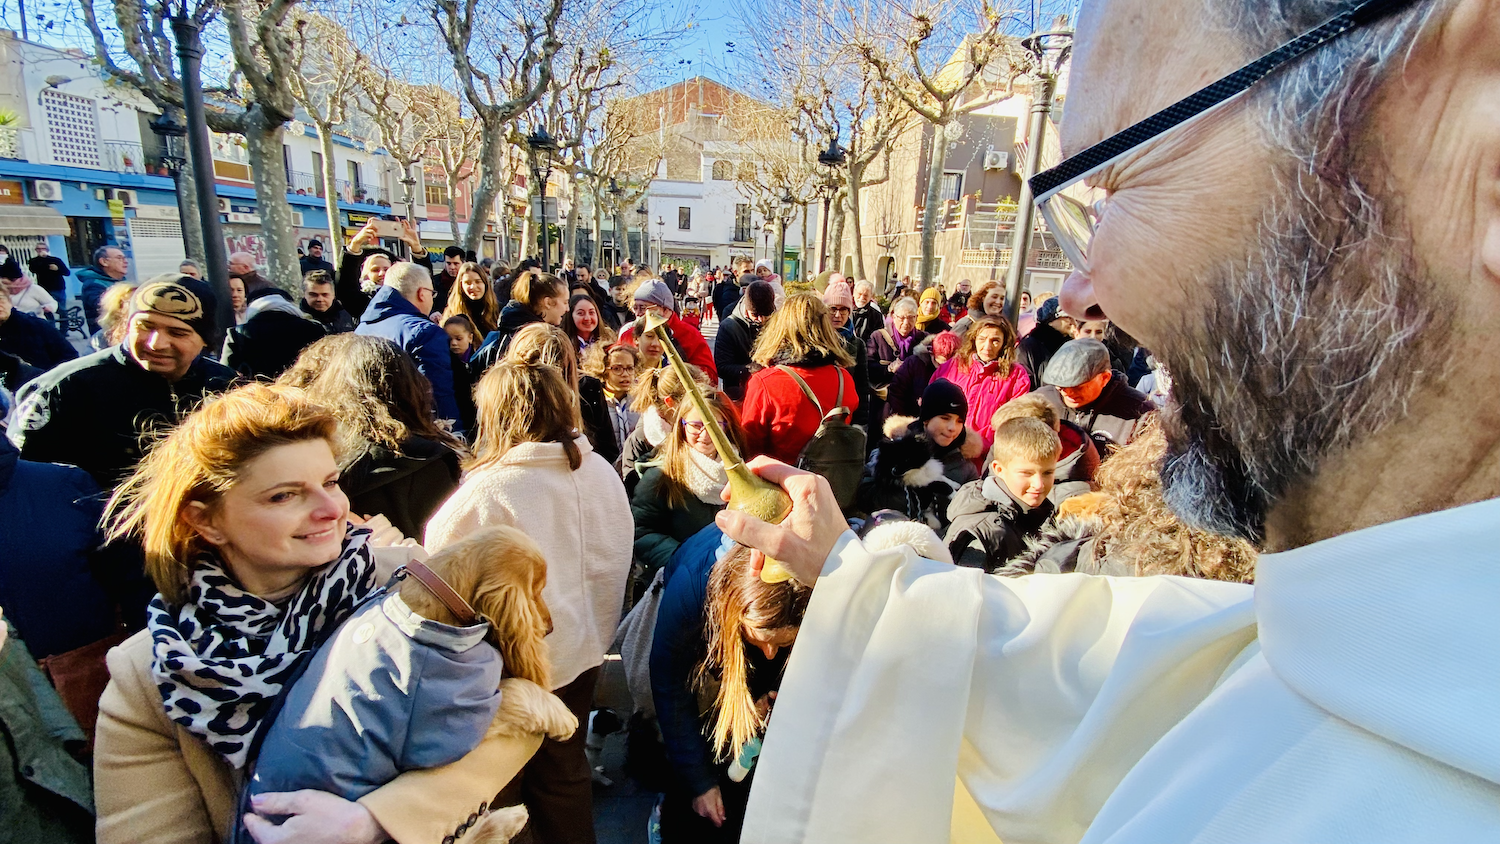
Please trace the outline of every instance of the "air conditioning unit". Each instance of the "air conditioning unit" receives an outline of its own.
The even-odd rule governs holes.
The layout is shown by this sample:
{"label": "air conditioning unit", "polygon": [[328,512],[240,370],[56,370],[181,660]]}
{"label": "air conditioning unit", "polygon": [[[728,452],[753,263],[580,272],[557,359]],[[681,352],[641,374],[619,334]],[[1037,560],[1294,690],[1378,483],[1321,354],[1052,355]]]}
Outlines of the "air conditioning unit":
{"label": "air conditioning unit", "polygon": [[996,150],[990,150],[985,152],[984,161],[984,169],[988,171],[1001,171],[1009,169],[1009,153],[1004,151]]}
{"label": "air conditioning unit", "polygon": [[223,197],[218,197],[218,203],[219,213],[224,214],[231,213],[232,209],[231,205],[228,199]]}
{"label": "air conditioning unit", "polygon": [[131,190],[115,189],[113,198],[120,201],[124,207],[135,207],[137,203],[137,199],[136,192]]}
{"label": "air conditioning unit", "polygon": [[34,198],[39,201],[61,201],[63,197],[60,181],[50,180],[35,180],[33,184]]}
{"label": "air conditioning unit", "polygon": [[299,227],[303,227],[303,213],[298,211],[292,211],[292,221],[294,226]]}

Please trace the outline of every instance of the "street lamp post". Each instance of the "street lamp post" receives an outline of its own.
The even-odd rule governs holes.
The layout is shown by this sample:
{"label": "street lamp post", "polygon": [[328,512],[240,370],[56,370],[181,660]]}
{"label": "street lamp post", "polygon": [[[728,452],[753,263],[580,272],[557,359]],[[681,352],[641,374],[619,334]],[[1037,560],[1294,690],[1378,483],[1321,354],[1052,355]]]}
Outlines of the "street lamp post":
{"label": "street lamp post", "polygon": [[659,272],[664,260],[663,254],[664,250],[664,221],[663,217],[659,215],[656,220],[657,232],[657,258],[656,263],[652,265]]}
{"label": "street lamp post", "polygon": [[418,224],[415,219],[414,208],[414,188],[416,180],[408,169],[403,175],[400,181],[404,189],[404,203],[406,207],[406,218],[415,228]]}
{"label": "street lamp post", "polygon": [[780,212],[778,216],[780,227],[778,241],[778,253],[776,257],[776,265],[777,273],[785,279],[787,275],[785,263],[786,245],[786,231],[792,216],[795,200],[788,192],[780,200]]}
{"label": "street lamp post", "polygon": [[[1019,299],[1033,233],[1033,196],[1027,179],[1039,171],[1045,131],[1056,89],[1058,75],[1070,52],[1073,34],[1071,29],[1061,28],[1036,33],[1023,40],[1021,45],[1036,57],[1037,64],[1030,115],[1029,142],[1027,168],[1021,180],[1021,193],[1016,212],[1011,251],[1011,257],[1006,280],[1005,315],[1015,325],[1019,316]],[[1066,25],[1065,17],[1058,24]]]}
{"label": "street lamp post", "polygon": [[650,265],[650,237],[648,229],[649,221],[649,212],[647,206],[643,203],[637,207],[636,212],[639,222],[639,227],[641,235],[639,242],[644,265]]}
{"label": "street lamp post", "polygon": [[189,257],[203,260],[204,244],[194,193],[183,189],[183,170],[187,163],[185,137],[188,129],[178,117],[180,110],[168,106],[148,124],[152,132],[160,137],[164,151],[161,162],[172,178],[176,192],[180,225]]}
{"label": "street lamp post", "polygon": [[613,212],[614,226],[614,235],[612,239],[613,247],[613,265],[617,267],[623,266],[621,255],[621,243],[623,228],[623,211],[622,198],[624,191],[619,185],[615,177],[611,177],[609,191],[613,198],[614,204]]}
{"label": "street lamp post", "polygon": [[226,329],[233,324],[234,317],[228,284],[227,255],[220,222],[212,153],[202,94],[201,71],[202,46],[201,37],[202,22],[189,12],[187,0],[182,0],[180,7],[174,4],[171,22],[180,66],[180,78],[194,184],[204,243],[204,270],[217,299],[216,324],[219,328],[210,347],[217,348]]}
{"label": "street lamp post", "polygon": [[835,187],[833,171],[845,164],[846,160],[845,152],[838,144],[838,137],[833,135],[830,139],[829,147],[818,156],[819,164],[829,168],[828,178],[820,188],[822,196],[822,213],[818,268],[820,274],[824,272],[828,252],[826,245],[829,223],[830,203]]}
{"label": "street lamp post", "polygon": [[548,227],[546,208],[546,183],[550,176],[552,165],[552,156],[559,148],[558,143],[547,132],[545,128],[540,126],[526,138],[528,148],[530,168],[537,191],[542,241],[542,268],[544,272],[551,272],[550,251],[550,231]]}

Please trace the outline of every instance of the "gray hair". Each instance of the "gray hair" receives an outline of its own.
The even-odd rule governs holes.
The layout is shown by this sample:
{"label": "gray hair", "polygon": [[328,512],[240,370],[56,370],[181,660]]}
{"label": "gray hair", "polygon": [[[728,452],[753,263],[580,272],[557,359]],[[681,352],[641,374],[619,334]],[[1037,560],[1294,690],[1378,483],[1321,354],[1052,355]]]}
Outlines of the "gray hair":
{"label": "gray hair", "polygon": [[904,313],[908,313],[915,316],[919,310],[916,301],[909,297],[904,297],[893,305],[891,310],[892,316],[900,315]]}
{"label": "gray hair", "polygon": [[179,264],[179,270],[190,267],[202,274],[202,267],[196,260],[189,258],[184,258]]}
{"label": "gray hair", "polygon": [[853,289],[854,293],[863,290],[874,296],[874,286],[869,280],[859,280],[855,282]]}
{"label": "gray hair", "polygon": [[123,255],[123,251],[120,247],[111,245],[99,246],[94,250],[91,256],[92,263],[97,266],[107,257],[110,250],[120,251]]}
{"label": "gray hair", "polygon": [[392,266],[387,272],[384,278],[384,286],[393,287],[397,289],[403,297],[410,299],[414,298],[420,288],[431,284],[431,275],[427,268],[412,262],[401,262]]}
{"label": "gray hair", "polygon": [[255,266],[255,256],[251,253],[244,251],[238,251],[228,255],[227,261],[232,262],[240,262]]}
{"label": "gray hair", "polygon": [[[1165,334],[1156,351],[1172,366],[1178,411],[1163,420],[1170,444],[1162,469],[1165,499],[1189,525],[1260,542],[1269,508],[1299,481],[1313,475],[1326,456],[1356,444],[1400,417],[1420,384],[1446,367],[1444,317],[1434,309],[1433,281],[1411,256],[1399,197],[1380,196],[1382,164],[1360,157],[1373,103],[1423,33],[1455,0],[1430,0],[1331,42],[1269,78],[1253,92],[1265,140],[1282,158],[1251,253],[1230,257],[1206,279],[1208,308]],[[1254,51],[1270,49],[1353,5],[1352,0],[1209,0],[1211,10]]]}

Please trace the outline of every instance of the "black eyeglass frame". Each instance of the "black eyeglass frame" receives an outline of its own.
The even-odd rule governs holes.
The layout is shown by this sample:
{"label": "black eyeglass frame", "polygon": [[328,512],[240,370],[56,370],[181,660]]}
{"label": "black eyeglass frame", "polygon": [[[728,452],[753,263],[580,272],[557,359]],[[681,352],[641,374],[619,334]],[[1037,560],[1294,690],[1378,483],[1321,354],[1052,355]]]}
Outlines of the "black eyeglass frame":
{"label": "black eyeglass frame", "polygon": [[1417,0],[1364,0],[1341,13],[1202,89],[1067,159],[1056,166],[1033,176],[1028,181],[1036,205],[1040,205],[1058,193],[1110,165],[1147,142],[1237,97],[1284,65],[1360,27],[1367,26],[1414,4]]}

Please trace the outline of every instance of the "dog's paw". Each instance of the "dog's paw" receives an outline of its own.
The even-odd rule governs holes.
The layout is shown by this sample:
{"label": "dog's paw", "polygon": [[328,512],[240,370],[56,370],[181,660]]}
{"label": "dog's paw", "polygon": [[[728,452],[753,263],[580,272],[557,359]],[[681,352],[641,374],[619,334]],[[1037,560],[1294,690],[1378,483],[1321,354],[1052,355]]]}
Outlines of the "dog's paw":
{"label": "dog's paw", "polygon": [[491,726],[490,733],[494,735],[521,736],[539,734],[558,740],[567,740],[578,729],[578,719],[559,698],[532,682],[518,678],[508,678],[500,683],[501,705]]}
{"label": "dog's paw", "polygon": [[491,811],[476,822],[463,839],[466,844],[505,844],[518,835],[525,826],[529,817],[527,809],[523,804]]}

